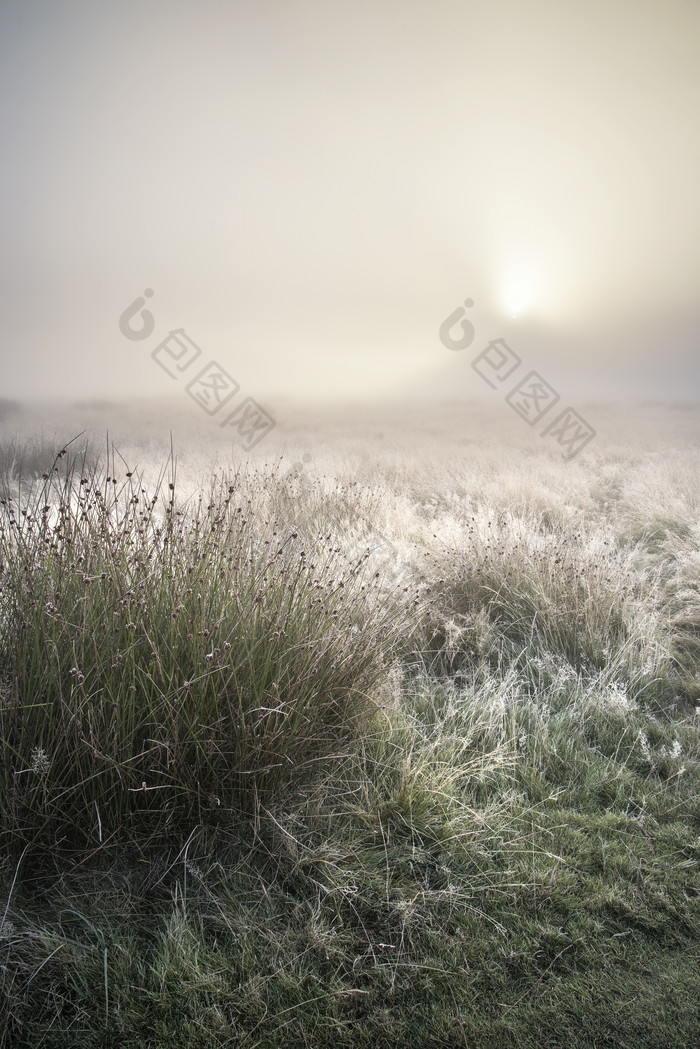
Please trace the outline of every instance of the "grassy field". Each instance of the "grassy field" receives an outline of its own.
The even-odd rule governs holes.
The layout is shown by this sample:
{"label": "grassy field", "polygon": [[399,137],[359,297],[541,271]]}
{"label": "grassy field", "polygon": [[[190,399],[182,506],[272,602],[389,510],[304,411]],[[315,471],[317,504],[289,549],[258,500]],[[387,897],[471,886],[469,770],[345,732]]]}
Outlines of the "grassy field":
{"label": "grassy field", "polygon": [[251,457],[219,441],[215,426],[176,409],[83,405],[48,415],[8,409],[0,424],[0,834],[0,1047],[395,1047],[672,1049],[700,1045],[700,424],[693,406],[587,407],[598,438],[570,461],[501,405],[352,412],[278,412],[278,429]]}

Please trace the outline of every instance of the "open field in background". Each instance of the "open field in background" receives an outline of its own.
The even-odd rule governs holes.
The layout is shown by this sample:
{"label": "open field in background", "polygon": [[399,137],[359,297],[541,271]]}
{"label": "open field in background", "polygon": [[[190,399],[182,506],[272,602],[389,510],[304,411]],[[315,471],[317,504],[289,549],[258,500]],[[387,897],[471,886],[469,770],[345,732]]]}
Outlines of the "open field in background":
{"label": "open field in background", "polygon": [[42,406],[0,416],[0,740],[0,1046],[490,1047],[691,1047],[700,1042],[700,415],[693,405],[576,405],[599,436],[571,462],[500,402],[327,409],[272,406],[278,427],[249,457],[183,397],[169,404]]}

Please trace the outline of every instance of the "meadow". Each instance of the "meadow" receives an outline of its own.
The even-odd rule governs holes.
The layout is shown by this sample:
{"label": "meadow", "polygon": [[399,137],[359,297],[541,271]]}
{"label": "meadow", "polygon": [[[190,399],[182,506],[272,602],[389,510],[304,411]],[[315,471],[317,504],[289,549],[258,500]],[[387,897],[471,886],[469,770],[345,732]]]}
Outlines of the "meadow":
{"label": "meadow", "polygon": [[531,430],[502,403],[384,405],[331,409],[280,405],[274,432],[248,455],[193,407],[135,403],[0,408],[0,1047],[393,1047],[678,1049],[700,1043],[700,423],[695,405],[584,405],[598,436],[573,460]]}

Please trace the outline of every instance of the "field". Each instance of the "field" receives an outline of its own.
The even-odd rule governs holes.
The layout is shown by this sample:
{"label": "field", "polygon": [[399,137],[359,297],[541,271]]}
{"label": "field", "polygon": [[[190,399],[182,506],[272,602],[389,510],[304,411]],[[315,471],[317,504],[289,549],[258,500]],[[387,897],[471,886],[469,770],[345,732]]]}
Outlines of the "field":
{"label": "field", "polygon": [[580,405],[598,436],[571,460],[500,403],[307,408],[279,406],[277,429],[248,456],[197,410],[174,404],[2,407],[0,422],[0,1048],[14,1047],[325,1047],[511,1049],[679,1049],[700,1043],[700,421],[694,405]]}

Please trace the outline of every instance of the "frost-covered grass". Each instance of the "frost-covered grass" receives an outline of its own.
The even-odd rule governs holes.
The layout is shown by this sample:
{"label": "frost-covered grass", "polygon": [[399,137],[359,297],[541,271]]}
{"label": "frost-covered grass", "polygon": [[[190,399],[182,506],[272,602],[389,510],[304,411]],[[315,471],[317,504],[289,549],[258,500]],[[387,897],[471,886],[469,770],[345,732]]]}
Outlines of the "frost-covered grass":
{"label": "frost-covered grass", "polygon": [[70,447],[53,474],[21,480],[15,447],[2,519],[2,837],[0,929],[0,1046],[249,1046],[682,1047],[696,1045],[700,1023],[697,944],[700,921],[700,540],[697,444],[684,417],[675,434],[600,440],[585,457],[567,463],[545,447],[481,442],[455,449],[448,432],[406,452],[394,436],[346,444],[334,454],[304,428],[283,454],[220,470],[199,497],[193,476],[183,483],[171,460],[151,486],[116,456],[83,464]]}

